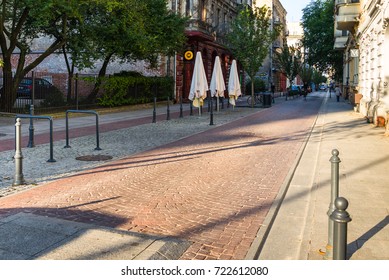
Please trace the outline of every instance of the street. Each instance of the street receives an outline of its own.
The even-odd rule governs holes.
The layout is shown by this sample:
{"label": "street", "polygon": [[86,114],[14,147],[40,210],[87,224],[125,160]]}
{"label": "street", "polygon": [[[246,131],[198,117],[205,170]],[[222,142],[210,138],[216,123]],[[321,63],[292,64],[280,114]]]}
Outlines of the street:
{"label": "street", "polygon": [[103,166],[66,177],[11,196],[0,199],[1,216],[8,216],[22,211],[34,214],[99,225],[135,232],[172,237],[193,242],[180,259],[244,259],[273,202],[293,165],[314,123],[324,95],[319,93],[314,93],[308,97],[307,102],[300,98],[287,101],[277,99],[273,106],[232,122],[180,139],[174,142],[109,163]]}

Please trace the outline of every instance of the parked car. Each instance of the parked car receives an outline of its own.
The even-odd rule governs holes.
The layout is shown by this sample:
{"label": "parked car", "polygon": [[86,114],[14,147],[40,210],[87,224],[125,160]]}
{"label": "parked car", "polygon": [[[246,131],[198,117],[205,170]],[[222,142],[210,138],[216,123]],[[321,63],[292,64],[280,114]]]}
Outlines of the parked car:
{"label": "parked car", "polygon": [[319,90],[324,91],[328,88],[327,87],[325,84],[321,84],[319,87]]}
{"label": "parked car", "polygon": [[[35,98],[38,99],[44,99],[48,96],[46,95],[52,94],[55,92],[59,92],[59,89],[57,88],[48,81],[44,79],[40,78],[35,78]],[[26,77],[28,78],[23,78],[21,82],[19,83],[17,91],[17,97],[20,98],[31,98],[32,92],[32,78]]]}

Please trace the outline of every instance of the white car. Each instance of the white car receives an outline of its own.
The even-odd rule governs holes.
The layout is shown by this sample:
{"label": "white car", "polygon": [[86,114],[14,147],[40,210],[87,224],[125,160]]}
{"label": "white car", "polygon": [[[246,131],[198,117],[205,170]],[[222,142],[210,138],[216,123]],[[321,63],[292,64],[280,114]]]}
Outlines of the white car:
{"label": "white car", "polygon": [[321,84],[319,88],[321,91],[325,91],[327,88],[327,86],[323,84],[322,85]]}

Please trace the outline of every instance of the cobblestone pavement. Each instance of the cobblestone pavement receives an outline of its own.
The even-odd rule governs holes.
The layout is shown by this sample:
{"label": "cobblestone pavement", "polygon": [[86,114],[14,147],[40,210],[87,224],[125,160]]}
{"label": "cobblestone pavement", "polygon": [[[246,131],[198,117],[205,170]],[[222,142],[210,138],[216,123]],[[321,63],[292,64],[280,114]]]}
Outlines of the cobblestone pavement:
{"label": "cobblestone pavement", "polygon": [[[136,127],[115,132],[115,137],[110,132],[101,143],[116,143],[113,149],[107,144],[102,152],[117,157],[124,156],[115,152],[122,149],[132,155],[92,169],[74,160],[63,168],[82,172],[56,176],[62,178],[0,199],[0,216],[5,216],[22,211],[42,215],[112,227],[116,228],[189,240],[193,243],[181,259],[244,259],[265,217],[314,123],[322,100],[320,94],[312,94],[305,103],[301,98],[279,103],[268,109],[242,115],[245,110],[239,108],[224,114],[233,116],[236,120],[226,118],[225,124],[204,129],[204,117],[195,116],[178,120]],[[68,158],[74,158],[78,153],[71,148],[55,152],[56,164]],[[51,165],[42,161],[40,169],[41,177],[54,172],[47,167]],[[72,141],[74,147],[84,144],[94,138],[85,137]],[[189,124],[190,131],[179,135]],[[140,142],[141,149],[130,150]],[[26,159],[37,157],[25,154]],[[56,147],[62,147],[64,143],[56,143]],[[26,161],[26,166],[37,164]],[[87,154],[94,154],[93,148]],[[26,179],[30,175],[26,169]],[[94,147],[91,142],[88,147]],[[146,151],[153,146],[159,146]]]}
{"label": "cobblestone pavement", "polygon": [[[77,172],[101,165],[101,162],[76,160],[76,158],[86,156],[110,156],[115,160],[160,146],[177,140],[235,120],[257,112],[260,108],[253,109],[246,107],[237,107],[233,110],[223,110],[214,113],[214,126],[209,125],[210,121],[207,113],[200,117],[196,111],[193,116],[188,116],[189,112],[185,112],[184,118],[178,118],[178,112],[172,112],[170,121],[166,121],[166,115],[159,114],[156,123],[151,123],[151,116],[132,119],[100,124],[100,135],[99,139],[101,150],[95,150],[96,142],[95,127],[93,126],[70,130],[70,138],[69,143],[72,148],[63,148],[66,144],[65,137],[65,131],[60,130],[54,131],[54,135],[53,156],[56,162],[52,163],[46,162],[50,157],[50,147],[47,143],[49,138],[47,134],[36,134],[34,142],[38,144],[33,148],[26,148],[28,141],[28,136],[24,136],[22,148],[23,158],[23,174],[27,185],[12,187],[15,172],[14,151],[14,139],[8,139],[0,142],[0,151],[0,196],[4,196],[22,189],[30,188],[40,183],[67,176]],[[14,119],[10,119],[9,126],[13,126]],[[24,130],[28,132],[26,122]],[[104,120],[104,116],[99,117]]]}

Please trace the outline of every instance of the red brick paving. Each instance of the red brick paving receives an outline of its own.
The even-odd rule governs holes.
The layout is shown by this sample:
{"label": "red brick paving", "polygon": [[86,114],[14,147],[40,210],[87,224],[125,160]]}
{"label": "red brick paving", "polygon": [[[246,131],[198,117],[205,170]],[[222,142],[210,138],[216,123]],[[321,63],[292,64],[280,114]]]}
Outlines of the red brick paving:
{"label": "red brick paving", "polygon": [[181,259],[244,259],[245,256],[297,155],[299,150],[315,119],[320,105],[320,99],[313,99],[308,102],[297,100],[282,103],[226,125],[220,126],[164,146],[76,175],[43,185],[21,193],[0,199],[0,215],[8,215],[21,211],[107,226],[139,232],[176,237],[189,240],[193,242]]}

